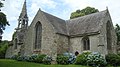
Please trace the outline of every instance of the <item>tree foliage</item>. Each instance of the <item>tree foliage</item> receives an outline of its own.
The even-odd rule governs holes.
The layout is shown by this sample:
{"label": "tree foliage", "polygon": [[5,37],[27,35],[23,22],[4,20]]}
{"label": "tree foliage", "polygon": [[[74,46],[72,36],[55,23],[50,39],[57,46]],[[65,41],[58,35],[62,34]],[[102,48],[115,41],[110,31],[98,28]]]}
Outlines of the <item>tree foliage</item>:
{"label": "tree foliage", "polygon": [[3,7],[3,4],[0,0],[0,8]]}
{"label": "tree foliage", "polygon": [[5,58],[5,54],[8,47],[8,41],[2,41],[0,44],[0,58]]}
{"label": "tree foliage", "polygon": [[115,29],[115,30],[117,37],[117,43],[119,43],[120,41],[120,27],[117,23]]}
{"label": "tree foliage", "polygon": [[5,30],[6,25],[10,25],[9,24],[7,20],[6,15],[2,12],[0,12],[0,32],[2,35],[3,31],[4,30]]}
{"label": "tree foliage", "polygon": [[87,7],[81,10],[76,10],[76,12],[72,12],[70,18],[71,19],[79,17],[90,14],[97,12],[99,12],[99,10],[92,7]]}
{"label": "tree foliage", "polygon": [[[8,23],[6,15],[2,12],[1,11],[0,9],[0,33],[3,34],[3,29],[4,31],[7,24],[9,27],[9,21]],[[3,6],[3,4],[0,0],[0,8],[4,7]],[[3,1],[4,1],[5,0],[3,0]]]}

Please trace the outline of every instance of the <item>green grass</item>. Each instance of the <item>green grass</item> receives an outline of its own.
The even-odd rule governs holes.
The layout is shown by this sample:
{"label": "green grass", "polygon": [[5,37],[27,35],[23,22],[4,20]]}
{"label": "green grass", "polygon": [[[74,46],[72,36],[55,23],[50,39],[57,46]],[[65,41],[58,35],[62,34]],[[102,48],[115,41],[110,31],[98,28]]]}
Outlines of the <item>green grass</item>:
{"label": "green grass", "polygon": [[0,67],[88,67],[88,66],[74,65],[56,65],[58,64],[54,65],[47,65],[35,63],[28,62],[24,62],[12,60],[6,59],[0,59]]}

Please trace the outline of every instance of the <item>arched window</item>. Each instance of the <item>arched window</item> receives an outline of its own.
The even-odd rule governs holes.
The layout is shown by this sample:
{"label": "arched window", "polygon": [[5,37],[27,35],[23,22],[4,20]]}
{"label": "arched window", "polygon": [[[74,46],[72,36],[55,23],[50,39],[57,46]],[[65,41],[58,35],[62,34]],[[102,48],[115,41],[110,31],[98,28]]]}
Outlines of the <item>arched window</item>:
{"label": "arched window", "polygon": [[37,22],[36,26],[35,27],[35,49],[40,49],[41,48],[41,44],[42,34],[42,26],[40,22]]}
{"label": "arched window", "polygon": [[85,37],[82,39],[83,43],[83,50],[90,50],[90,42],[88,37]]}
{"label": "arched window", "polygon": [[111,38],[111,25],[109,20],[106,25],[106,29],[107,33],[106,32],[107,38],[107,49],[110,50],[112,49],[111,44],[112,44],[111,41],[112,43]]}
{"label": "arched window", "polygon": [[17,46],[18,42],[17,37],[14,41],[15,47],[14,45],[14,49],[17,49]]}

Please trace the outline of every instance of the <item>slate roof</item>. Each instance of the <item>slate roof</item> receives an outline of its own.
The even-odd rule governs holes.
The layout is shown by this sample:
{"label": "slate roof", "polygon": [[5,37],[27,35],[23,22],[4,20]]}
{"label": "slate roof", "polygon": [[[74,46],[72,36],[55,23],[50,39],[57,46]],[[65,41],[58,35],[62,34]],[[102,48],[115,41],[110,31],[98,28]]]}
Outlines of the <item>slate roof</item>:
{"label": "slate roof", "polygon": [[43,12],[47,19],[53,26],[56,32],[57,33],[67,35],[66,23],[65,20],[63,20],[54,16],[49,14],[45,12]]}
{"label": "slate roof", "polygon": [[75,36],[84,34],[93,33],[97,33],[100,29],[102,24],[104,23],[102,22],[103,20],[106,16],[107,10],[106,10],[99,12],[95,13],[80,17],[74,19],[66,20],[66,21],[56,17],[45,12],[43,12],[47,19],[48,19],[55,29],[56,33],[62,34],[70,36]]}
{"label": "slate roof", "polygon": [[75,35],[80,35],[90,33],[94,33],[98,32],[101,27],[101,26],[103,23],[103,21],[106,16],[106,14],[107,10],[99,12],[84,16],[69,20],[67,20],[68,25],[67,23],[69,31],[69,35],[72,35],[70,36]]}

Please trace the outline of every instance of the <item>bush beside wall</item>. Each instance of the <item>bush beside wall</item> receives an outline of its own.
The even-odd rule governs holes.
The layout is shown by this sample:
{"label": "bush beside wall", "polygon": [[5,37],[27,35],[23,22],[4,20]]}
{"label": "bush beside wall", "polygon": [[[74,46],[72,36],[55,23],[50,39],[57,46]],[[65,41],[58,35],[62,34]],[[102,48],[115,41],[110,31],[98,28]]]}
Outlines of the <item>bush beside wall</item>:
{"label": "bush beside wall", "polygon": [[120,55],[118,54],[110,54],[106,55],[106,61],[107,61],[109,65],[115,66],[119,66],[120,64]]}
{"label": "bush beside wall", "polygon": [[53,58],[49,56],[44,54],[34,54],[30,56],[25,56],[13,55],[11,58],[11,59],[19,61],[24,61],[31,62],[40,63],[47,64],[51,64],[52,59]]}
{"label": "bush beside wall", "polygon": [[57,63],[60,64],[64,64],[62,65],[69,64],[68,61],[69,58],[66,56],[62,55],[58,55],[56,59]]}
{"label": "bush beside wall", "polygon": [[5,54],[8,47],[8,41],[1,41],[0,44],[0,59],[4,59],[5,58]]}

